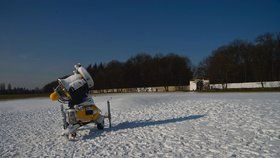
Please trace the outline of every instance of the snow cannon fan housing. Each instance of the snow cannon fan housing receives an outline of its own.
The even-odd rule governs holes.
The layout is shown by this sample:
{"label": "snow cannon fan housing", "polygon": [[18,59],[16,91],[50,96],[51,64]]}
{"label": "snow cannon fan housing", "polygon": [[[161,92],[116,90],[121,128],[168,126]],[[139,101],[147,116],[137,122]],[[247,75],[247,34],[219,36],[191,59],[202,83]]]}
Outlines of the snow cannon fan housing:
{"label": "snow cannon fan housing", "polygon": [[75,70],[73,72],[74,74],[64,79],[58,79],[58,86],[55,90],[59,97],[59,100],[64,102],[67,101],[71,104],[73,105],[82,103],[84,100],[82,99],[86,98],[89,91],[94,85],[94,82],[92,78],[85,68],[80,65],[82,64],[78,64],[74,66],[75,68]]}

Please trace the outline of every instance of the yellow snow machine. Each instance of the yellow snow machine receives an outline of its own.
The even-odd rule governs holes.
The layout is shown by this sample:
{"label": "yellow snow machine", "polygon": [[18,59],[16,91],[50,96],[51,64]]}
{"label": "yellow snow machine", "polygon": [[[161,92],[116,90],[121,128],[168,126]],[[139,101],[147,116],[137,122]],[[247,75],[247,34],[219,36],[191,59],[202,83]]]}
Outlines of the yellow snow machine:
{"label": "yellow snow machine", "polygon": [[89,123],[94,123],[97,125],[97,129],[102,130],[104,129],[104,119],[107,118],[109,119],[109,126],[111,127],[110,101],[108,99],[107,103],[108,113],[105,115],[103,115],[100,109],[96,106],[92,97],[90,96],[89,91],[94,85],[93,79],[84,67],[83,68],[80,64],[76,64],[73,72],[74,74],[66,78],[62,79],[58,79],[58,86],[54,90],[54,92],[50,96],[51,101],[57,101],[61,102],[61,110],[63,122],[63,126],[64,130],[63,135],[67,136],[69,139],[73,139],[76,137],[78,128],[85,125]]}

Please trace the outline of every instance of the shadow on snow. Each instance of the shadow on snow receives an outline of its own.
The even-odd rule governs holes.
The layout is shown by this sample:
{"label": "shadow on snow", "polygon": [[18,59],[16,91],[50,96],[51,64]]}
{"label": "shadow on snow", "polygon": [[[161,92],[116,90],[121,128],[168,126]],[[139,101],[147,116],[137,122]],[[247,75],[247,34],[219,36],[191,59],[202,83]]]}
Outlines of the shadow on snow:
{"label": "shadow on snow", "polygon": [[189,120],[198,119],[205,116],[206,115],[191,115],[189,116],[181,117],[177,118],[173,118],[164,120],[153,121],[149,120],[136,121],[128,122],[124,122],[111,127],[112,128],[106,128],[103,130],[95,130],[91,129],[89,134],[83,137],[83,139],[91,139],[101,135],[102,133],[107,132],[116,131],[126,129],[130,129],[142,127],[152,126],[166,124],[172,123],[181,122]]}

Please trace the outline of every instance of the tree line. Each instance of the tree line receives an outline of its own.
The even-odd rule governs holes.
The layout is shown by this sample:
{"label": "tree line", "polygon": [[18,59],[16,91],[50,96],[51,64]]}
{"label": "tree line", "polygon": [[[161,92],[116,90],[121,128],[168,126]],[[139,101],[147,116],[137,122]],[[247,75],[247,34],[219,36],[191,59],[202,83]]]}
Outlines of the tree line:
{"label": "tree line", "polygon": [[230,83],[255,82],[272,81],[280,81],[280,33],[267,33],[257,37],[254,42],[250,42],[241,40],[236,40],[226,45],[220,47],[213,51],[211,55],[207,57],[196,66],[195,76],[199,78],[209,78],[211,83],[219,83],[223,84]]}
{"label": "tree line", "polygon": [[[90,65],[86,68],[90,74],[93,78],[95,83],[94,89],[98,90],[102,89],[123,88],[143,87],[160,86],[164,86],[166,87],[172,85],[177,86],[186,85],[193,76],[193,73],[191,63],[188,57],[181,56],[174,54],[163,55],[159,54],[152,56],[146,53],[142,53],[128,59],[127,61],[123,62],[113,60],[106,64],[102,63],[98,64]],[[50,83],[43,87],[44,91],[48,92],[53,90],[53,87],[57,87],[57,82],[55,81]]]}
{"label": "tree line", "polygon": [[43,93],[43,90],[38,88],[38,87],[33,89],[29,89],[21,87],[12,87],[12,85],[10,83],[6,85],[5,83],[0,83],[0,93],[1,95],[12,94],[34,94]]}

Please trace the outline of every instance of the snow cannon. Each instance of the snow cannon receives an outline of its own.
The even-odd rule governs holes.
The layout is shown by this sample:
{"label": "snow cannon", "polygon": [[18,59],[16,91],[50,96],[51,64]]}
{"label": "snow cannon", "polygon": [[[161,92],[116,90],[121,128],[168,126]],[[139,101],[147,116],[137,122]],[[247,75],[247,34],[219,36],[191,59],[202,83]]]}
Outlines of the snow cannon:
{"label": "snow cannon", "polygon": [[50,99],[53,101],[57,101],[61,102],[61,110],[63,121],[63,126],[64,130],[63,135],[67,135],[69,139],[70,138],[76,138],[76,132],[78,128],[85,125],[89,123],[95,123],[98,129],[100,130],[104,129],[104,118],[109,118],[109,125],[111,128],[111,125],[110,100],[107,101],[108,111],[108,115],[103,115],[100,109],[95,105],[93,97],[89,93],[90,89],[94,87],[94,82],[92,78],[85,68],[80,65],[82,64],[78,64],[74,66],[75,70],[74,70],[72,75],[62,79],[58,79],[58,86],[54,89],[54,93],[50,94]]}
{"label": "snow cannon", "polygon": [[[66,78],[62,79],[58,79],[58,87],[54,90],[59,97],[58,98],[62,101],[69,101],[71,105],[72,104],[74,105],[83,102],[83,100],[87,95],[89,93],[90,87],[91,89],[94,85],[93,79],[92,78],[85,68],[80,65],[82,64],[78,64],[74,66],[75,68],[74,72],[73,70],[73,75],[69,76]],[[55,94],[52,94],[51,97],[54,97],[56,100]]]}

